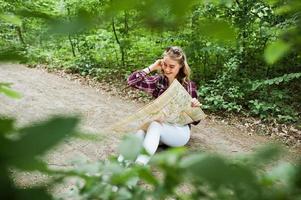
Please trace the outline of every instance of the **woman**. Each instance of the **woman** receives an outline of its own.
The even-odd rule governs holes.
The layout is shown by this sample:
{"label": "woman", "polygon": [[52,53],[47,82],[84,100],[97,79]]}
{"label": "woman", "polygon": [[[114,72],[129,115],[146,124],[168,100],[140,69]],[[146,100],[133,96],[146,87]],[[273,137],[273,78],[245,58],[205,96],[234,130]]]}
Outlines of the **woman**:
{"label": "woman", "polygon": [[[196,107],[201,106],[200,102],[197,99],[197,92],[195,83],[189,80],[190,73],[190,69],[187,63],[186,56],[182,49],[179,47],[173,46],[166,49],[163,54],[163,59],[160,59],[145,69],[132,73],[128,79],[128,84],[133,87],[140,89],[151,94],[155,98],[161,95],[169,86],[176,79],[180,82],[192,97],[191,106]],[[148,128],[146,133],[142,130],[138,130],[137,135],[143,138],[143,146],[150,156],[144,155],[139,155],[136,162],[142,164],[147,164],[150,158],[156,151],[160,142],[164,143],[166,145],[174,147],[183,146],[189,141],[190,135],[191,124],[188,124],[183,126],[167,124],[158,120],[152,122]],[[147,75],[156,70],[161,73],[151,76]],[[191,123],[196,125],[200,122],[198,121]]]}

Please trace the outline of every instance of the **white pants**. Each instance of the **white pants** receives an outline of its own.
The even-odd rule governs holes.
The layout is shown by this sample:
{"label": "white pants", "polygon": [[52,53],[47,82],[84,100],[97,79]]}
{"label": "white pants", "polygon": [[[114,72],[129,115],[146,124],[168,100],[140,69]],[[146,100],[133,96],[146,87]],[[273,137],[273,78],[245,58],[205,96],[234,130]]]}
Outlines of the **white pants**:
{"label": "white pants", "polygon": [[148,153],[151,156],[144,155],[139,155],[136,161],[138,163],[146,165],[150,159],[150,158],[156,151],[158,147],[160,142],[161,142],[169,146],[174,147],[184,146],[189,141],[190,137],[190,130],[188,125],[181,126],[169,124],[161,123],[154,121],[149,126],[146,135],[143,130],[138,130],[136,134],[139,137],[143,138],[143,146]]}

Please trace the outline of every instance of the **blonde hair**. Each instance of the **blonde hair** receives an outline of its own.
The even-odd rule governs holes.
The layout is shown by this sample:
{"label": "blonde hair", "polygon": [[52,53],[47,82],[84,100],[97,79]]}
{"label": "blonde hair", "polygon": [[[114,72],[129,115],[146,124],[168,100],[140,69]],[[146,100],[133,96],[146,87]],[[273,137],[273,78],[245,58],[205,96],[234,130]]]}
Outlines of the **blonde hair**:
{"label": "blonde hair", "polygon": [[182,85],[187,84],[188,84],[189,79],[190,81],[191,70],[187,62],[187,60],[186,56],[184,52],[181,47],[176,46],[172,46],[166,48],[163,54],[163,57],[168,56],[173,60],[177,61],[180,65],[180,69],[176,77],[177,79]]}

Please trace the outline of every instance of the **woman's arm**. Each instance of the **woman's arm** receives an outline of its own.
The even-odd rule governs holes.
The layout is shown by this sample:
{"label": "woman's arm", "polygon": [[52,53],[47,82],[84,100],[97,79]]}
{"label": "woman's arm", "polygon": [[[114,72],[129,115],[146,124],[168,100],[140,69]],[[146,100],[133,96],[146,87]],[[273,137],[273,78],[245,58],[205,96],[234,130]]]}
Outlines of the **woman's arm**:
{"label": "woman's arm", "polygon": [[[197,87],[195,83],[191,81],[190,80],[187,86],[187,91],[190,95],[192,98],[191,106],[194,107],[200,107],[201,105],[202,104],[198,101],[197,88]],[[189,124],[191,124],[196,125],[200,123],[200,119],[199,121],[195,121]]]}
{"label": "woman's arm", "polygon": [[161,60],[157,60],[155,63],[146,68],[142,70],[133,72],[128,78],[127,83],[131,86],[145,91],[151,94],[156,88],[156,83],[159,81],[160,77],[159,75],[149,76],[147,75],[153,71],[160,69],[161,69]]}
{"label": "woman's arm", "polygon": [[198,97],[197,92],[197,88],[196,84],[192,81],[189,81],[186,88],[187,92],[189,93],[192,98],[196,98],[197,99]]}

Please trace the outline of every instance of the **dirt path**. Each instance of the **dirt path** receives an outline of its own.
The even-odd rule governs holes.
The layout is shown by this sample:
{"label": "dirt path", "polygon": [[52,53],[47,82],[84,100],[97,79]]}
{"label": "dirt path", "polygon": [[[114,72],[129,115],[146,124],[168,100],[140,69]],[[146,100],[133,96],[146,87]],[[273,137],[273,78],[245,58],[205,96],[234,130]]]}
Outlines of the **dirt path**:
{"label": "dirt path", "polygon": [[[75,81],[71,81],[66,79],[39,69],[31,69],[21,65],[11,64],[2,64],[0,67],[0,82],[9,82],[14,83],[13,88],[23,94],[23,98],[19,100],[13,100],[1,95],[0,98],[0,114],[15,116],[18,120],[18,125],[24,125],[33,121],[45,119],[50,115],[63,113],[74,114],[81,114],[83,118],[81,124],[81,128],[92,133],[100,134],[103,127],[107,127],[110,123],[115,121],[125,114],[133,112],[144,104],[127,100],[127,101],[115,96],[111,96],[104,91],[98,91],[94,88],[83,85]],[[250,135],[246,132],[231,126],[209,120],[205,120],[197,126],[192,128],[192,137],[189,146],[192,149],[197,149],[228,154],[247,152],[251,150],[258,145],[268,142],[268,138],[256,135]],[[107,135],[102,141],[96,142],[76,140],[66,141],[54,149],[49,155],[49,164],[56,166],[66,166],[70,165],[70,161],[80,157],[92,161],[105,158],[112,153],[116,153],[117,147],[122,135]]]}

